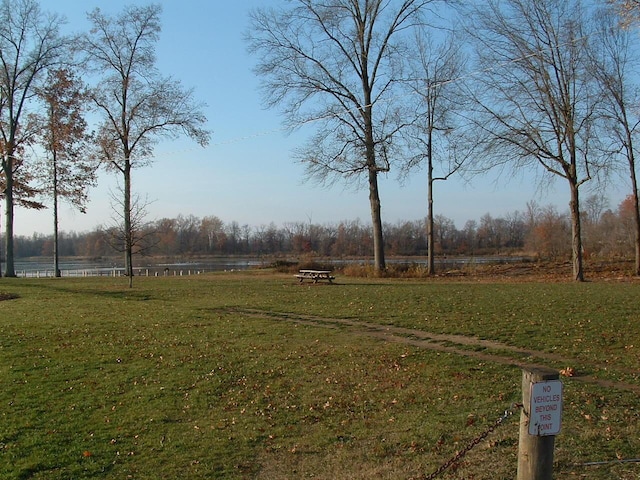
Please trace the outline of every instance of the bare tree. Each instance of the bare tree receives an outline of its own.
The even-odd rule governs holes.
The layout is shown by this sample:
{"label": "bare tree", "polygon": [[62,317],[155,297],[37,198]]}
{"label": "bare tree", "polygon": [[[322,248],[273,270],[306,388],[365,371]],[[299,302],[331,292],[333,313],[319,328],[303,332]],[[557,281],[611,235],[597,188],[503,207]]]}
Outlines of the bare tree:
{"label": "bare tree", "polygon": [[262,78],[266,102],[269,107],[282,106],[286,123],[292,130],[310,122],[316,122],[317,132],[306,147],[297,152],[299,160],[306,165],[308,177],[327,184],[338,179],[356,182],[364,176],[368,187],[374,237],[374,261],[377,272],[385,269],[384,248],[378,175],[389,171],[394,153],[394,138],[403,124],[398,105],[394,104],[396,80],[401,78],[400,71],[404,51],[402,41],[421,13],[433,0],[330,0],[323,2],[308,0],[294,0],[280,10],[261,8],[253,10],[248,38],[250,49],[259,59],[256,71]]}
{"label": "bare tree", "polygon": [[603,93],[604,100],[601,106],[601,113],[605,123],[602,136],[609,139],[608,152],[622,158],[628,170],[634,204],[635,236],[635,275],[640,275],[640,210],[636,164],[636,137],[640,123],[640,117],[637,112],[637,106],[639,101],[638,86],[633,80],[637,73],[638,59],[633,41],[635,33],[619,27],[619,17],[609,9],[600,9],[596,17],[596,26],[598,34],[592,37],[592,59],[593,74],[597,78]]}
{"label": "bare tree", "polygon": [[179,82],[169,77],[162,77],[155,67],[155,44],[159,38],[161,6],[154,4],[142,7],[128,6],[116,17],[105,16],[100,9],[95,9],[87,16],[94,26],[81,42],[89,63],[101,77],[97,86],[92,90],[91,97],[103,120],[98,132],[101,159],[109,167],[122,175],[124,245],[126,274],[131,277],[133,273],[132,257],[134,244],[132,220],[133,205],[132,198],[131,172],[134,167],[142,167],[149,163],[154,144],[161,138],[173,138],[183,133],[205,146],[208,142],[210,134],[203,126],[207,121],[202,111],[203,105],[194,101],[192,90],[185,90]]}
{"label": "bare tree", "polygon": [[59,199],[65,199],[84,214],[88,196],[88,188],[95,185],[95,177],[96,165],[90,154],[89,139],[84,113],[88,99],[78,78],[69,70],[64,68],[50,71],[45,85],[37,91],[46,108],[40,142],[47,154],[39,169],[39,176],[44,185],[43,192],[51,198],[53,206],[53,227],[54,272],[56,277],[60,276],[59,262],[58,227],[59,223],[58,214]]}
{"label": "bare tree", "polygon": [[[132,195],[130,207],[127,211],[122,205],[124,197],[121,187],[118,195],[111,193],[111,204],[114,214],[111,225],[103,232],[109,244],[113,250],[124,253],[127,249],[131,249],[131,255],[147,255],[159,242],[157,231],[148,220],[148,207],[151,202],[146,198],[142,199],[137,195]],[[125,273],[128,277],[129,287],[133,287],[133,271],[125,268]],[[129,214],[127,220],[125,213]]]}
{"label": "bare tree", "polygon": [[623,27],[627,27],[633,24],[638,22],[640,19],[640,0],[608,0],[608,4],[609,3],[615,6],[618,10],[620,14],[621,18],[621,23]]}
{"label": "bare tree", "polygon": [[472,151],[472,144],[464,142],[464,127],[461,116],[455,114],[462,111],[460,81],[464,71],[466,62],[462,51],[463,45],[452,33],[439,43],[435,42],[432,36],[420,29],[416,38],[417,53],[413,59],[409,83],[412,102],[417,108],[416,117],[407,130],[411,150],[418,150],[418,153],[410,157],[403,169],[407,172],[426,163],[427,177],[427,274],[435,275],[434,194],[434,182],[446,180],[460,170]]}
{"label": "bare tree", "polygon": [[209,215],[202,218],[200,226],[200,236],[204,244],[202,249],[206,252],[213,252],[221,254],[225,253],[225,250],[228,239],[226,232],[226,225],[220,218],[214,215]]}
{"label": "bare tree", "polygon": [[0,148],[5,204],[5,256],[6,260],[5,277],[15,277],[14,256],[14,206],[18,187],[24,192],[29,190],[28,176],[21,173],[24,167],[25,160],[22,154],[25,148],[33,142],[37,131],[36,123],[31,121],[29,115],[38,82],[43,80],[47,70],[60,62],[67,46],[67,40],[58,33],[63,21],[59,16],[43,13],[35,0],[1,0],[0,9]]}
{"label": "bare tree", "polygon": [[599,192],[588,196],[582,203],[585,243],[587,246],[584,250],[589,254],[601,254],[605,243],[604,238],[612,233],[603,229],[603,222],[604,214],[609,211],[609,199]]}
{"label": "bare tree", "polygon": [[476,95],[481,115],[479,124],[485,133],[491,157],[506,166],[519,170],[540,166],[544,180],[557,177],[566,180],[570,193],[572,264],[573,278],[578,281],[584,281],[579,196],[580,187],[595,175],[598,168],[597,158],[590,150],[595,134],[594,122],[595,110],[598,99],[593,77],[588,70],[588,37],[587,24],[580,0],[488,0],[474,12],[475,22],[469,32],[475,37],[482,74],[475,79],[478,90]]}

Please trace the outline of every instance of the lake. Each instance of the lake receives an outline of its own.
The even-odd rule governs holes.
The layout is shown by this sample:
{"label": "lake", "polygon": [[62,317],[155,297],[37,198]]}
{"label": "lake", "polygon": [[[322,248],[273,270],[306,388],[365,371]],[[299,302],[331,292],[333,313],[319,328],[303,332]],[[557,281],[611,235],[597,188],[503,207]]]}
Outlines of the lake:
{"label": "lake", "polygon": [[[134,272],[136,276],[176,276],[200,274],[206,272],[244,270],[261,267],[266,267],[274,262],[275,258],[239,257],[213,257],[186,261],[163,261],[151,258],[144,258],[134,259]],[[119,276],[124,274],[124,263],[118,258],[95,260],[76,258],[65,258],[60,261],[60,267],[63,277],[106,276]],[[20,277],[54,277],[53,261],[48,261],[43,258],[17,259],[15,265],[16,274]],[[464,257],[436,258],[436,264],[450,268],[459,268],[465,265],[510,263],[526,260],[526,257],[479,257]],[[372,264],[372,259],[317,259],[320,263],[339,267],[352,263]],[[426,259],[422,257],[407,258],[387,258],[387,264],[399,264],[426,265]]]}
{"label": "lake", "polygon": [[[155,261],[151,259],[140,259],[137,263],[134,258],[134,273],[138,276],[191,275],[214,271],[244,270],[270,264],[269,261],[256,258],[221,257],[201,260],[185,261]],[[113,259],[94,260],[73,258],[61,260],[59,266],[62,276],[69,277],[94,276],[121,276],[124,272],[124,262]],[[54,277],[53,261],[49,262],[42,258],[33,258],[31,259],[19,259],[15,261],[16,274],[20,277]]]}

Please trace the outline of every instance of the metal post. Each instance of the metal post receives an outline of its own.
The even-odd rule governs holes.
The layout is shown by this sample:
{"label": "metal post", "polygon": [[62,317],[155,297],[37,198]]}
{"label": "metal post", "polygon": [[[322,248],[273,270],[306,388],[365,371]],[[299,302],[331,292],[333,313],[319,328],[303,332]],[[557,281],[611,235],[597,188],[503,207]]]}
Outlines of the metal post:
{"label": "metal post", "polygon": [[553,476],[553,463],[555,435],[530,435],[529,430],[529,423],[531,416],[531,394],[532,384],[559,379],[559,371],[543,368],[533,368],[523,371],[522,389],[523,397],[523,407],[521,412],[520,425],[517,480],[551,480]]}

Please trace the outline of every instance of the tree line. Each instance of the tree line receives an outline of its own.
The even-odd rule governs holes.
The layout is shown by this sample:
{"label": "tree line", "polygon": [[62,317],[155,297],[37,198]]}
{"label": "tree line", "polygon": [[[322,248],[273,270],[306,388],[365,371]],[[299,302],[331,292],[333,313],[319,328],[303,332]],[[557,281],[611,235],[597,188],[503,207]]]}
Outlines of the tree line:
{"label": "tree line", "polygon": [[[359,220],[345,221],[323,225],[306,222],[293,222],[278,226],[273,223],[259,226],[240,225],[236,222],[224,222],[215,216],[197,217],[190,215],[170,219],[166,218],[147,223],[144,228],[146,241],[136,253],[183,258],[211,255],[279,256],[349,258],[370,258],[373,242],[371,226]],[[516,255],[545,260],[563,261],[570,257],[569,242],[571,231],[570,214],[560,212],[553,206],[542,206],[533,201],[528,203],[524,211],[514,211],[499,218],[487,213],[478,220],[468,220],[461,229],[449,218],[438,214],[434,219],[435,257]],[[592,196],[585,203],[589,208],[583,212],[585,219],[585,251],[588,256],[602,259],[627,258],[634,253],[633,211],[632,198],[628,197],[614,210],[605,207],[606,203],[600,197]],[[426,256],[428,252],[426,220],[418,220],[384,224],[385,251],[394,256]],[[82,233],[61,233],[59,243],[61,255],[97,258],[113,256],[114,250],[111,244],[113,233],[106,228]],[[20,257],[50,257],[53,252],[53,239],[51,235],[16,236],[16,251]]]}
{"label": "tree line", "polygon": [[[285,125],[293,130],[309,126],[314,132],[292,155],[305,166],[308,179],[325,184],[342,181],[368,188],[371,219],[354,250],[369,250],[377,270],[385,269],[385,253],[426,250],[429,273],[434,273],[434,258],[438,253],[526,247],[528,241],[542,256],[554,251],[571,253],[573,279],[584,281],[583,255],[594,248],[584,194],[600,191],[619,177],[628,185],[634,232],[635,273],[640,275],[640,214],[635,159],[638,120],[637,43],[638,2],[621,0],[490,0],[479,2],[436,0],[293,0],[252,9],[245,42],[256,59],[255,73],[260,79],[265,106],[279,109]],[[0,161],[4,202],[4,276],[15,276],[14,205],[36,208],[53,207],[54,225],[52,244],[56,274],[58,269],[57,201],[64,199],[83,210],[97,168],[106,168],[120,177],[122,188],[116,203],[118,222],[107,230],[109,238],[95,232],[94,251],[101,242],[124,253],[125,269],[132,286],[133,255],[153,249],[195,253],[205,245],[213,251],[215,228],[196,243],[176,218],[152,225],[146,221],[146,208],[131,183],[131,170],[149,165],[156,142],[184,135],[205,147],[210,137],[202,103],[176,79],[157,71],[155,51],[161,30],[161,5],[129,6],[112,16],[97,8],[87,14],[91,30],[63,36],[64,17],[41,10],[37,0],[0,0]],[[460,174],[470,179],[491,169],[526,176],[540,183],[560,177],[567,187],[569,217],[545,207],[546,221],[536,224],[540,212],[526,212],[528,230],[517,239],[493,225],[496,239],[490,241],[483,235],[495,221],[464,226],[472,235],[442,233],[454,229],[438,214],[432,184]],[[303,223],[286,227],[233,228],[227,225],[225,249],[250,249],[250,253],[308,250],[324,254],[336,248],[351,222],[332,226],[309,226],[304,242]],[[377,176],[394,171],[401,177],[426,171],[428,189],[425,234],[415,233],[413,243],[395,234],[399,227],[383,223]],[[556,246],[549,238],[564,237],[567,247]],[[85,119],[89,112],[98,121],[90,126]],[[347,247],[339,255],[360,254]]]}

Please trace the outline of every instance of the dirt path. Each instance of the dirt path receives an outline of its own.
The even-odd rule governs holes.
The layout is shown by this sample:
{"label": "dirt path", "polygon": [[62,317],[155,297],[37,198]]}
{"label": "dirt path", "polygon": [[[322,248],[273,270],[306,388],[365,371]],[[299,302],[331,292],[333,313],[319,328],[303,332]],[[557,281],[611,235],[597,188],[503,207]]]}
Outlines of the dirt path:
{"label": "dirt path", "polygon": [[[231,309],[227,311],[254,317],[267,318],[326,328],[347,327],[353,334],[364,335],[386,341],[474,358],[484,362],[490,362],[522,368],[533,367],[550,367],[545,362],[559,364],[564,366],[577,364],[577,360],[562,357],[552,353],[536,351],[513,346],[494,341],[459,335],[433,333],[424,331],[347,319],[330,318],[281,312],[273,312],[256,309]],[[583,375],[578,372],[572,379],[609,388],[633,392],[640,395],[640,385],[597,378],[591,375]],[[597,365],[594,367],[604,369],[605,367]],[[482,352],[473,348],[483,348]]]}

